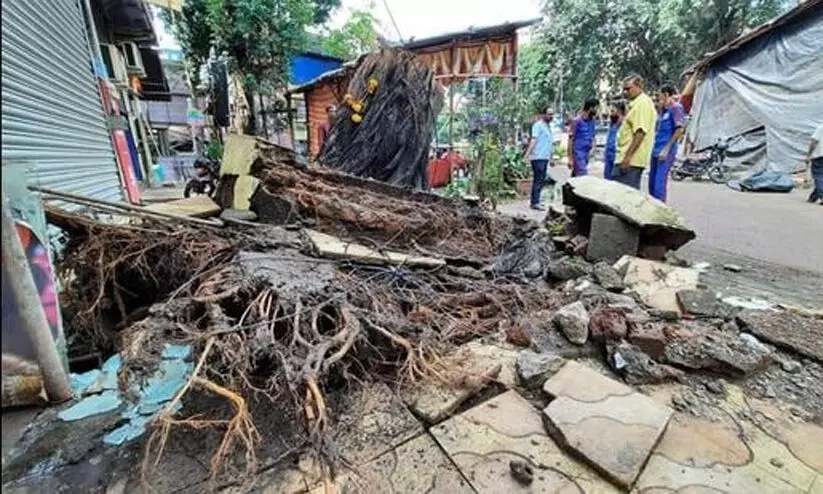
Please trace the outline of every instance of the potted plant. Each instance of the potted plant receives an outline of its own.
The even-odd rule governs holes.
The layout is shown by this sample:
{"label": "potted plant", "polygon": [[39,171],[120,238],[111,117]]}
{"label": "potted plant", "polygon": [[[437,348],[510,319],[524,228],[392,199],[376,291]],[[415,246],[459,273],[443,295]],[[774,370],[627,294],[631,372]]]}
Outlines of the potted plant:
{"label": "potted plant", "polygon": [[505,181],[511,185],[519,196],[528,196],[531,189],[531,172],[530,168],[519,149],[515,146],[507,146],[504,152],[503,170]]}

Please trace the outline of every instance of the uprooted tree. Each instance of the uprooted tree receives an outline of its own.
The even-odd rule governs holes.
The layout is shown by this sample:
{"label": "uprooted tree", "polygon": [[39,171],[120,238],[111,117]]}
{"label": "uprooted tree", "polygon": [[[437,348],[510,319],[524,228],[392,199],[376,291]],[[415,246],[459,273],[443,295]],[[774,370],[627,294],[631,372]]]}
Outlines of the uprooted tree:
{"label": "uprooted tree", "polygon": [[334,124],[321,151],[321,160],[325,165],[360,177],[371,178],[387,183],[414,188],[427,188],[426,169],[429,149],[433,136],[436,117],[443,105],[443,95],[435,80],[433,71],[409,51],[384,50],[365,57],[353,75],[343,105],[336,114]]}
{"label": "uprooted tree", "polygon": [[[124,363],[120,378],[123,389],[153,373],[166,344],[193,345],[198,359],[191,379],[155,420],[146,448],[146,477],[180,430],[190,434],[219,430],[210,465],[215,479],[254,477],[235,474],[238,467],[254,471],[265,440],[266,413],[291,417],[304,442],[303,451],[318,459],[324,480],[331,480],[334,467],[345,461],[334,442],[335,402],[350,388],[377,381],[410,385],[425,379],[462,386],[467,378],[484,384],[492,377],[482,374],[470,375],[442,356],[454,345],[502,330],[517,316],[557,306],[558,301],[544,285],[525,288],[496,271],[495,278],[467,277],[452,269],[426,270],[322,259],[307,254],[316,246],[301,232],[263,226],[223,229],[151,220],[137,224],[111,225],[49,207],[48,220],[68,233],[71,240],[58,265],[62,274],[72,273],[67,290],[73,293],[69,323],[74,334],[94,343],[103,353],[119,352]],[[267,192],[292,203],[299,218],[312,218],[313,229],[377,246],[454,260],[456,266],[489,264],[516,226],[515,220],[492,215],[450,199],[406,192],[379,182],[361,180],[324,169],[308,170],[280,163],[274,166],[265,159],[256,173]],[[198,406],[202,395],[219,401],[219,406]],[[175,413],[175,405],[185,400],[184,413]]]}

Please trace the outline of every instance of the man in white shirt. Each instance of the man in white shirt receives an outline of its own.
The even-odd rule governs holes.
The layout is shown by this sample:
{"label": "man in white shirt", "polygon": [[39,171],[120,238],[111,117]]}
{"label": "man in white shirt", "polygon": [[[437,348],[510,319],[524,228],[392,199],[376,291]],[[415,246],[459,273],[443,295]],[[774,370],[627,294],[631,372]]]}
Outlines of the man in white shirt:
{"label": "man in white shirt", "polygon": [[806,162],[807,164],[807,171],[809,171],[814,182],[814,187],[807,201],[813,203],[820,201],[820,204],[823,205],[823,121],[817,127],[812,136]]}

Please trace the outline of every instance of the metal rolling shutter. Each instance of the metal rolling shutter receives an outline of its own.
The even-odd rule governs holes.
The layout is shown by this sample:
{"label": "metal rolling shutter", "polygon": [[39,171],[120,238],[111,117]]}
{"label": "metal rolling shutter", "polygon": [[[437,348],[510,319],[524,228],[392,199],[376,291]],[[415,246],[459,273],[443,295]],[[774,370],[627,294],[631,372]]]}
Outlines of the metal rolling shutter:
{"label": "metal rolling shutter", "polygon": [[30,169],[29,183],[45,187],[107,200],[122,201],[123,195],[111,139],[106,126],[96,80],[91,71],[91,58],[81,6],[74,0],[2,0],[2,151],[3,167],[19,163]]}

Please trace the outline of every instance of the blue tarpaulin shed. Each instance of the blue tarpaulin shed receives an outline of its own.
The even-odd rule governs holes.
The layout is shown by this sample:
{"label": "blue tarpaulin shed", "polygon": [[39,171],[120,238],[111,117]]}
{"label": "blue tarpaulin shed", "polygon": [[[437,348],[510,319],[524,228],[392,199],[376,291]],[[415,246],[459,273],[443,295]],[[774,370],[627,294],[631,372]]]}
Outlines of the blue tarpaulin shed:
{"label": "blue tarpaulin shed", "polygon": [[335,70],[342,66],[343,61],[339,59],[316,53],[302,53],[292,58],[290,69],[290,84],[296,86],[304,84],[315,79],[324,73]]}

